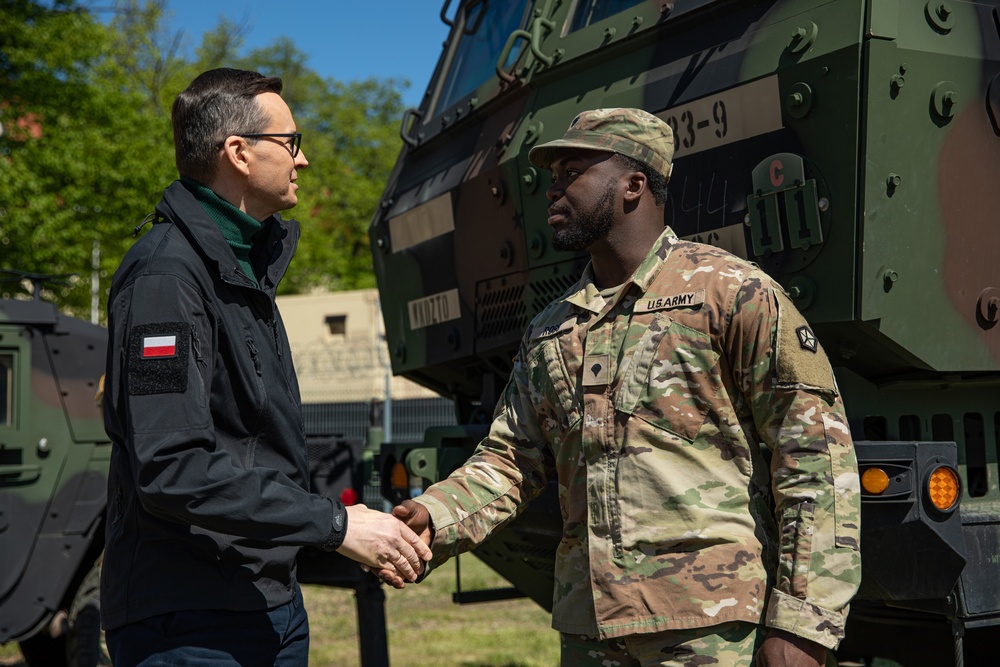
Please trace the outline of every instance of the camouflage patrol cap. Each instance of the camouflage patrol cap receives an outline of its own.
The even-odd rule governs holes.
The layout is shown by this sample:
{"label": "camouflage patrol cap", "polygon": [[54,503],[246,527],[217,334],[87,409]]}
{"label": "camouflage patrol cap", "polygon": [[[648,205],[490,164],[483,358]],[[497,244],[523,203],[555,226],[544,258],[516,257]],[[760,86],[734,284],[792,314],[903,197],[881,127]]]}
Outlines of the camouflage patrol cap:
{"label": "camouflage patrol cap", "polygon": [[641,109],[627,108],[610,108],[586,111],[578,115],[572,122],[563,137],[532,148],[528,155],[529,161],[536,167],[548,169],[559,150],[567,148],[580,148],[617,153],[644,162],[669,180],[674,150],[673,134],[669,125],[657,117]]}

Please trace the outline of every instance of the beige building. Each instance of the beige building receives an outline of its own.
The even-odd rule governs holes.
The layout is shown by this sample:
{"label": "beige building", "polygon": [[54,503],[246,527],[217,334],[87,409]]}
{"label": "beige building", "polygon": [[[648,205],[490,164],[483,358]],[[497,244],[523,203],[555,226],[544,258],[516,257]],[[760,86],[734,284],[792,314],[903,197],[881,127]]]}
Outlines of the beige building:
{"label": "beige building", "polygon": [[287,332],[304,404],[362,402],[374,399],[385,401],[388,386],[393,401],[420,398],[436,398],[437,394],[401,377],[393,377],[384,338],[384,328],[377,289],[360,290],[277,297],[277,301]]}

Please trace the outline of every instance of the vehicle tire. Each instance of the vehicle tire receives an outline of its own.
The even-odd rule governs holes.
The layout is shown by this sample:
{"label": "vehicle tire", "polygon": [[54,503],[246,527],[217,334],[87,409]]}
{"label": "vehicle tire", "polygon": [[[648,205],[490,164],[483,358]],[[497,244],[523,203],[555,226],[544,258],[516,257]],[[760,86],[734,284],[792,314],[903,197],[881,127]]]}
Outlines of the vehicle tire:
{"label": "vehicle tire", "polygon": [[94,564],[77,591],[69,611],[68,623],[69,627],[66,636],[66,667],[97,667],[111,665],[101,625],[100,610],[100,581],[103,558],[103,554]]}
{"label": "vehicle tire", "polygon": [[66,667],[66,639],[65,635],[55,638],[51,637],[47,630],[43,630],[29,639],[18,642],[26,667]]}

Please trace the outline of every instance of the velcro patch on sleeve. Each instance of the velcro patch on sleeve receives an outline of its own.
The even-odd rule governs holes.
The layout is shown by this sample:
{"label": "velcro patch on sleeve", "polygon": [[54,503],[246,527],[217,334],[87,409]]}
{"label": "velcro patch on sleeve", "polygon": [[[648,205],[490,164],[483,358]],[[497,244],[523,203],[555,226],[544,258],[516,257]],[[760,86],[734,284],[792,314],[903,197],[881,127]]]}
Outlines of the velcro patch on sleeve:
{"label": "velcro patch on sleeve", "polygon": [[139,325],[132,330],[129,342],[128,358],[128,394],[133,395],[144,395],[166,393],[182,393],[187,389],[188,375],[188,357],[190,350],[190,324],[179,322],[166,322]]}
{"label": "velcro patch on sleeve", "polygon": [[828,359],[811,328],[804,318],[785,295],[778,293],[778,333],[775,352],[778,384],[782,386],[792,386],[807,387],[833,394],[837,393],[835,379]]}

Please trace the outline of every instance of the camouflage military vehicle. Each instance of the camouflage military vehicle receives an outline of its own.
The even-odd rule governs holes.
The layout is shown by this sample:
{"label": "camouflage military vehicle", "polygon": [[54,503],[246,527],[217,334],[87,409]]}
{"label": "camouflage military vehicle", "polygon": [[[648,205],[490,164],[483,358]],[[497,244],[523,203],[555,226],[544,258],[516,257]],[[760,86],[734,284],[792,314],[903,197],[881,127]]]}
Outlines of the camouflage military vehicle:
{"label": "camouflage military vehicle", "polygon": [[[101,665],[101,644],[98,590],[103,534],[107,470],[111,448],[96,399],[104,367],[107,335],[103,328],[59,313],[53,304],[37,300],[0,300],[0,541],[0,643],[18,640],[28,665]],[[41,276],[34,277],[38,294]]]}
{"label": "camouflage military vehicle", "polygon": [[[454,399],[460,427],[430,429],[423,444],[383,446],[382,475],[386,496],[395,501],[446,475],[467,457],[488,422],[511,367],[520,337],[534,313],[574,282],[586,257],[553,251],[549,242],[545,192],[550,176],[528,164],[530,146],[559,137],[580,109],[634,105],[659,115],[676,131],[676,157],[664,221],[683,237],[718,245],[759,264],[783,285],[829,351],[846,404],[863,474],[863,583],[851,614],[841,659],[880,656],[908,665],[985,664],[1000,621],[1000,312],[1000,238],[991,225],[1000,201],[1000,13],[995,0],[531,0],[447,2],[440,11],[451,32],[422,103],[403,118],[403,149],[369,230],[393,370]],[[551,493],[476,553],[541,605],[551,607],[552,561],[561,526]]]}

